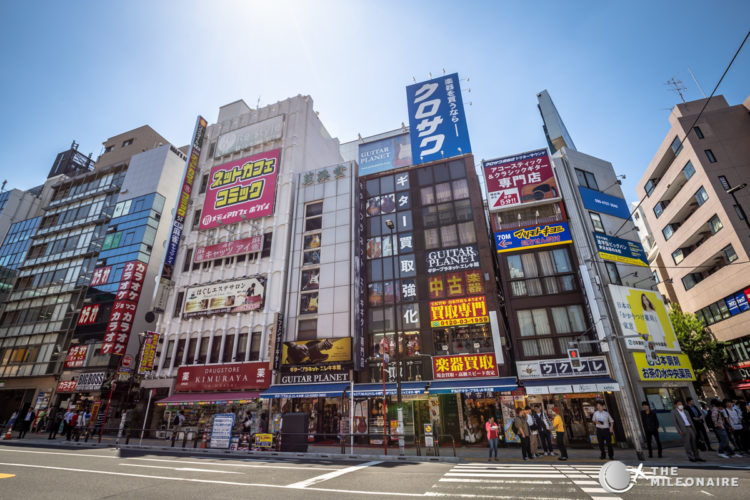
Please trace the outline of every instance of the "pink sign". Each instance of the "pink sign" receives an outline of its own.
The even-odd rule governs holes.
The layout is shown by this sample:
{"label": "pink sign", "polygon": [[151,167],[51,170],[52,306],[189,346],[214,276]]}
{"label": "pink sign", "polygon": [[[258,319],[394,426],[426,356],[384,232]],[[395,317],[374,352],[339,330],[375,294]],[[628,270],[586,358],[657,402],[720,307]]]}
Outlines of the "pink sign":
{"label": "pink sign", "polygon": [[211,260],[245,254],[259,252],[261,251],[263,242],[263,236],[260,235],[235,241],[225,242],[205,247],[198,247],[195,252],[194,258],[194,262],[198,263]]}
{"label": "pink sign", "polygon": [[280,158],[280,148],[267,152],[254,155],[213,167],[211,172],[200,223],[201,230],[273,214],[277,176]]}

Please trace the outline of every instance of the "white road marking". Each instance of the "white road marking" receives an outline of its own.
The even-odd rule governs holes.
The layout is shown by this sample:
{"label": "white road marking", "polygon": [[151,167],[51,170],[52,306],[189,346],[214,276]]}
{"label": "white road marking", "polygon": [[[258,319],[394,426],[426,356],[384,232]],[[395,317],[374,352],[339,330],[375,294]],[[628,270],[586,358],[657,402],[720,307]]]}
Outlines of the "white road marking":
{"label": "white road marking", "polygon": [[699,490],[703,493],[709,496],[716,496],[706,491],[702,490]]}
{"label": "white road marking", "polygon": [[506,484],[549,484],[547,485],[556,484],[560,484],[550,480],[535,480],[531,481],[521,480],[488,479],[472,479],[450,478],[441,478],[438,482],[454,482],[479,483]]}
{"label": "white road marking", "polygon": [[340,470],[335,467],[313,467],[295,466],[273,465],[280,462],[273,462],[269,464],[228,463],[223,463],[207,461],[168,460],[168,459],[145,458],[135,457],[123,457],[124,460],[135,460],[174,463],[197,465],[216,465],[234,467],[257,468],[272,468],[281,469],[304,470],[329,471]]}
{"label": "white road marking", "polygon": [[445,474],[445,476],[464,477],[477,477],[500,478],[517,478],[521,477],[528,478],[558,478],[565,479],[564,475],[557,473],[528,473],[524,474],[512,473],[487,473],[483,474],[479,473],[457,473],[449,472]]}
{"label": "white road marking", "polygon": [[[33,454],[54,455],[76,456],[83,457],[108,458],[112,459],[121,457],[115,456],[110,456],[102,454],[93,454],[73,453],[55,452],[23,450],[9,449],[5,449],[4,447],[0,447],[0,452],[27,453]],[[114,452],[116,450],[110,450]]]}
{"label": "white road marking", "polygon": [[353,472],[375,465],[382,463],[382,461],[371,461],[360,465],[344,468],[308,479],[287,485],[288,488],[306,488],[317,483],[331,479],[348,473]]}
{"label": "white road marking", "polygon": [[465,498],[483,498],[502,499],[506,500],[524,498],[532,498],[535,500],[561,500],[557,497],[541,497],[537,496],[529,497],[519,496],[518,494],[509,496],[507,495],[491,495],[469,494],[461,494],[452,492],[448,493],[436,492],[426,492],[423,496],[438,497]]}
{"label": "white road marking", "polygon": [[223,474],[242,474],[241,472],[229,471],[213,469],[205,469],[186,467],[175,467],[161,466],[146,464],[130,464],[124,463],[126,464],[118,464],[122,466],[139,467],[143,467],[157,469],[165,469],[178,471],[195,472],[220,473]]}

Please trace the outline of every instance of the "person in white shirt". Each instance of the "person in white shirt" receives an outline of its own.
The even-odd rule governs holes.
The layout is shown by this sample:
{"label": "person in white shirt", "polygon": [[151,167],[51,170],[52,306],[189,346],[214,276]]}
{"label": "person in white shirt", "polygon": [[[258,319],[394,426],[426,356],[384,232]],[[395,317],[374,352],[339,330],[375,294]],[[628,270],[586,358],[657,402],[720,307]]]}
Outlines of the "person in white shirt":
{"label": "person in white shirt", "polygon": [[530,446],[529,446],[532,459],[533,458],[542,455],[538,453],[539,441],[539,433],[538,428],[535,422],[533,417],[531,408],[528,405],[526,408],[526,414],[527,424],[529,425],[530,433]]}
{"label": "person in white shirt", "polygon": [[685,450],[688,457],[691,462],[702,461],[706,461],[700,457],[697,446],[697,436],[695,426],[689,413],[685,408],[682,400],[675,400],[672,415],[677,429],[680,435],[683,439]]}
{"label": "person in white shirt", "polygon": [[596,433],[600,451],[600,459],[604,460],[606,458],[605,453],[605,444],[606,446],[609,459],[612,460],[614,453],[611,438],[612,440],[613,427],[614,421],[610,414],[604,409],[604,404],[601,400],[596,403],[597,409],[592,416],[592,420],[596,427]]}

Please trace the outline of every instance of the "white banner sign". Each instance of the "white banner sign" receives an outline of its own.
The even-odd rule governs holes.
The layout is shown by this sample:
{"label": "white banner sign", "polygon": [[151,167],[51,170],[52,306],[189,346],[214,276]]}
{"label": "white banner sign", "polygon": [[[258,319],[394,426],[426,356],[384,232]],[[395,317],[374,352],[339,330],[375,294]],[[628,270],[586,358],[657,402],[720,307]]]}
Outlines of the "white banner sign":
{"label": "white banner sign", "polygon": [[601,376],[610,375],[605,355],[580,358],[581,363],[579,367],[574,368],[568,358],[530,361],[521,361],[517,362],[518,379],[557,378],[584,377],[589,376]]}

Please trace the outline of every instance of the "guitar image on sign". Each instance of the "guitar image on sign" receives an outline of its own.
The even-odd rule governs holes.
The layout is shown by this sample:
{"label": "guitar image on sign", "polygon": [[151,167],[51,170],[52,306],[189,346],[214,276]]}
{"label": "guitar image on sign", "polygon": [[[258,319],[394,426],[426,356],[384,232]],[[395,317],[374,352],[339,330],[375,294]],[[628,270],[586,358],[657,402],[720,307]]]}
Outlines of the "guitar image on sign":
{"label": "guitar image on sign", "polygon": [[545,199],[557,198],[559,195],[554,177],[552,177],[539,184],[532,184],[521,187],[521,202],[538,201]]}

